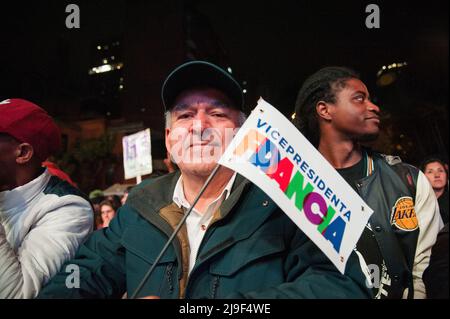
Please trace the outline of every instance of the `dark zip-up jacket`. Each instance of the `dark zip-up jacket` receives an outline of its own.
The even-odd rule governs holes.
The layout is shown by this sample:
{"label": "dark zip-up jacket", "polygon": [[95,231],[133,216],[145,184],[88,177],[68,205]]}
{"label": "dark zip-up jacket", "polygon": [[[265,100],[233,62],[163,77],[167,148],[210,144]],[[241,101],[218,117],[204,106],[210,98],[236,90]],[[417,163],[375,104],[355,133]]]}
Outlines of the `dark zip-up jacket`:
{"label": "dark zip-up jacket", "polygon": [[[372,292],[366,285],[364,276],[356,254],[352,253],[347,263],[346,274],[342,275],[328,259],[262,190],[238,175],[234,183],[230,196],[223,202],[209,226],[199,249],[195,266],[187,277],[186,252],[188,248],[182,231],[158,264],[138,296],[156,295],[162,298],[353,298],[372,298]],[[62,271],[47,284],[40,294],[39,298],[121,298],[125,292],[131,296],[173,231],[174,226],[169,217],[178,214],[172,200],[173,192],[180,173],[173,173],[141,184],[129,196],[127,202],[119,211],[117,217],[112,220],[109,227],[95,232],[80,249],[75,258],[66,264],[78,265],[80,275],[79,288],[68,288],[66,283],[69,273]]]}

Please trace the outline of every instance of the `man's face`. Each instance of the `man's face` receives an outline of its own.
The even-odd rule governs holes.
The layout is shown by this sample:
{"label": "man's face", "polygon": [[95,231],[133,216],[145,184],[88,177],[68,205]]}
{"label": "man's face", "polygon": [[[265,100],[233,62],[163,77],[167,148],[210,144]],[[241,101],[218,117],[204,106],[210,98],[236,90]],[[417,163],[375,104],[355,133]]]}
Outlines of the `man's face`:
{"label": "man's face", "polygon": [[19,143],[15,139],[8,135],[0,132],[0,191],[9,190],[9,185],[13,184],[16,176],[16,160]]}
{"label": "man's face", "polygon": [[337,89],[336,98],[336,103],[330,105],[329,111],[331,118],[331,124],[335,130],[350,138],[360,141],[370,141],[376,139],[379,133],[379,128],[380,122],[379,115],[380,109],[370,101],[367,88],[361,80],[357,79],[350,79],[345,82],[345,87]]}
{"label": "man's face", "polygon": [[204,176],[208,176],[216,165],[219,159],[234,136],[239,125],[239,112],[231,107],[231,101],[221,92],[215,89],[207,88],[202,89],[193,89],[182,92],[175,101],[174,106],[171,112],[171,124],[169,128],[166,128],[166,147],[172,159],[179,167],[182,172]]}

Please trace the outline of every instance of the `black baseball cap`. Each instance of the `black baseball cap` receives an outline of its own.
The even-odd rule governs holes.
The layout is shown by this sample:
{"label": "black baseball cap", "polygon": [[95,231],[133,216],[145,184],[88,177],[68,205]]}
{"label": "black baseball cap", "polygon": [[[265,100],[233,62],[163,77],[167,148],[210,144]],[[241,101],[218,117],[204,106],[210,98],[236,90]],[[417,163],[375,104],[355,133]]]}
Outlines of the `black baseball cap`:
{"label": "black baseball cap", "polygon": [[209,87],[217,89],[223,92],[234,103],[234,107],[242,111],[244,108],[244,101],[243,90],[237,81],[227,72],[218,66],[206,61],[190,61],[179,66],[172,71],[167,77],[162,87],[161,95],[165,111],[167,111],[171,109],[176,98],[184,90],[196,87]]}

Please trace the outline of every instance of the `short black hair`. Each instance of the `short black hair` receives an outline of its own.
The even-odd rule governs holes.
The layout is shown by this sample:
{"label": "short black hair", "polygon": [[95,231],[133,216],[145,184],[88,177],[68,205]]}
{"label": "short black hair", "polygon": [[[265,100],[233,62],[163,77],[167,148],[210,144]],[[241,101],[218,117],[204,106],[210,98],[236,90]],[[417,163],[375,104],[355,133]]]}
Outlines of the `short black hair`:
{"label": "short black hair", "polygon": [[323,101],[329,103],[335,103],[336,99],[337,87],[344,88],[346,81],[353,78],[360,79],[359,75],[353,70],[347,67],[329,66],[321,69],[307,78],[299,91],[295,106],[295,115],[294,124],[309,141],[317,148],[320,140],[320,131],[316,106],[319,101]]}

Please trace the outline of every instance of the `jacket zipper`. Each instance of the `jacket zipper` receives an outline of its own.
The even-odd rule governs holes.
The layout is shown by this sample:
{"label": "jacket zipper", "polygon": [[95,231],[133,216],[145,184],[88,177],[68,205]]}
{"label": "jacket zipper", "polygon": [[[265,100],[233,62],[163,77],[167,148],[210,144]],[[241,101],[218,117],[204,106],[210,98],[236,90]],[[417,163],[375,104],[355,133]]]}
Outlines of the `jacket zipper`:
{"label": "jacket zipper", "polygon": [[189,273],[186,281],[185,292],[185,298],[186,298],[190,280],[191,276],[196,269],[197,267],[197,263],[199,256],[199,252],[200,252],[205,240],[206,235],[207,237],[208,232],[213,225],[217,223],[220,219],[215,221],[209,225],[208,226],[204,235],[197,251],[197,254],[195,259],[194,266],[190,273]]}
{"label": "jacket zipper", "polygon": [[[191,276],[198,267],[196,266],[198,261],[199,253],[205,241],[205,238],[208,234],[208,232],[212,227],[214,225],[219,221],[223,219],[222,218],[215,220],[213,223],[209,224],[206,230],[204,237],[203,237],[198,249],[194,264],[194,267],[189,274],[186,281],[185,292],[184,297],[185,295],[185,298],[189,295],[187,294],[190,280]],[[241,190],[240,193],[238,200],[242,195],[242,194],[249,184],[244,184],[243,187],[244,189]]]}

